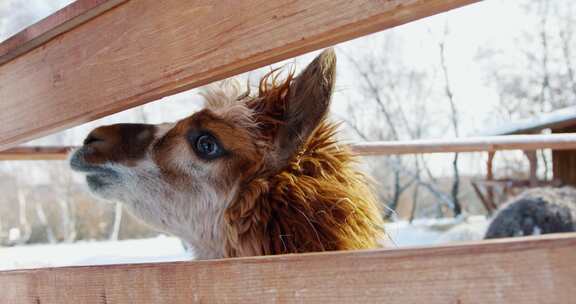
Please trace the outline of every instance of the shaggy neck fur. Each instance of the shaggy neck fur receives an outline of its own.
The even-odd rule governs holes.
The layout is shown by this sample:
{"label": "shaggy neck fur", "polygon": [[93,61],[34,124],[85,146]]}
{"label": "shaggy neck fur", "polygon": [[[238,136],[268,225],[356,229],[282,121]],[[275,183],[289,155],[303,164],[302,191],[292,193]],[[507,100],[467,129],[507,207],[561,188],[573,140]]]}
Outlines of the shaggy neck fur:
{"label": "shaggy neck fur", "polygon": [[225,212],[225,253],[227,257],[307,252],[372,248],[378,247],[383,235],[383,223],[377,201],[368,185],[367,177],[355,169],[354,158],[347,148],[337,144],[334,138],[335,126],[325,122],[319,126],[301,151],[284,170],[270,177],[253,179],[245,188]]}

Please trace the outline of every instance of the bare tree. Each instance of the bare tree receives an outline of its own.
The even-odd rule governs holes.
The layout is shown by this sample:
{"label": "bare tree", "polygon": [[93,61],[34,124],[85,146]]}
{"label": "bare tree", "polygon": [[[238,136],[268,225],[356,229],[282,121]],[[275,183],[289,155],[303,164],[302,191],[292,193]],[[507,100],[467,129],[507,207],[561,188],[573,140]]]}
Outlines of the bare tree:
{"label": "bare tree", "polygon": [[[351,65],[359,79],[363,100],[361,107],[357,106],[358,102],[348,102],[348,109],[346,117],[340,117],[350,128],[353,133],[364,141],[416,139],[424,137],[429,123],[426,102],[434,85],[429,76],[424,72],[407,67],[390,56],[390,40],[386,40],[382,47],[382,52],[351,56],[344,52],[344,56]],[[396,156],[384,157],[382,166],[373,165],[375,175],[382,179],[381,171],[389,172],[392,186],[388,195],[382,195],[391,211],[397,208],[403,194],[411,187],[418,193],[418,188],[422,187],[436,198],[440,204],[451,208],[455,205],[450,198],[440,191],[434,183],[435,179],[430,170],[425,158],[420,154],[410,156]],[[427,174],[432,183],[424,181],[422,173]],[[413,208],[412,218],[416,213],[417,203],[413,201]],[[371,121],[371,126],[362,125],[366,121]],[[417,193],[411,197],[413,199],[419,198]]]}
{"label": "bare tree", "polygon": [[[359,135],[364,140],[399,140],[400,138],[398,127],[398,123],[394,120],[390,107],[394,103],[390,95],[384,92],[384,87],[381,83],[377,83],[372,79],[376,73],[374,69],[375,63],[370,63],[366,66],[361,65],[355,58],[348,56],[347,57],[363,80],[365,85],[367,99],[372,100],[384,119],[386,128],[379,128],[379,131],[368,133],[361,130],[357,123],[359,119],[352,120],[344,119],[347,124],[351,126],[355,133]],[[386,216],[391,216],[398,206],[402,194],[413,184],[414,180],[402,181],[402,175],[401,168],[402,158],[398,156],[392,156],[389,161],[395,162],[399,165],[392,168],[393,180],[393,188],[391,196],[386,198],[388,209],[393,212],[387,212]],[[348,112],[354,114],[353,107],[349,107],[351,111]],[[369,61],[375,59],[369,57]],[[386,97],[386,102],[382,99]],[[388,131],[386,134],[384,130]]]}
{"label": "bare tree", "polygon": [[114,241],[118,240],[120,230],[121,226],[123,211],[121,203],[116,202],[118,203],[115,203],[115,210],[114,214],[113,227],[109,237],[109,240]]}
{"label": "bare tree", "polygon": [[[505,109],[507,116],[502,119],[511,120],[534,116],[550,111],[576,104],[576,76],[574,71],[573,52],[576,42],[573,38],[576,11],[576,7],[573,1],[541,0],[524,1],[523,7],[526,13],[538,21],[516,37],[516,48],[509,50],[497,50],[486,47],[480,53],[478,57],[480,62],[484,63],[488,82],[494,86],[498,92],[499,100],[498,109],[494,110],[496,115]],[[542,177],[547,178],[550,174],[551,169],[550,160],[550,154],[544,151],[540,151],[539,162],[543,164]],[[516,58],[513,62],[509,62],[510,57]]]}
{"label": "bare tree", "polygon": [[72,242],[76,240],[77,233],[76,226],[76,221],[74,209],[74,204],[72,200],[71,193],[71,186],[72,188],[70,172],[68,171],[66,172],[61,172],[59,184],[59,188],[60,190],[58,202],[61,212],[63,239],[64,242]]}
{"label": "bare tree", "polygon": [[[576,43],[573,38],[573,31],[575,24],[576,7],[572,1],[533,0],[525,2],[524,8],[527,14],[535,17],[538,21],[533,27],[529,27],[516,38],[516,48],[507,51],[484,48],[478,58],[485,63],[489,83],[493,84],[500,93],[500,102],[499,107],[508,107],[513,104],[512,118],[518,118],[538,114],[542,112],[562,108],[574,104],[576,97],[576,85],[572,54]],[[508,59],[513,56],[518,60],[510,64]]]}
{"label": "bare tree", "polygon": [[45,228],[46,232],[46,235],[48,240],[50,244],[56,243],[56,238],[53,230],[50,224],[47,219],[43,206],[40,202],[35,205],[36,209],[36,214],[39,221]]}
{"label": "bare tree", "polygon": [[27,216],[27,207],[28,203],[27,198],[27,193],[20,182],[19,183],[17,189],[18,208],[19,216],[19,226],[21,230],[17,243],[22,244],[27,243],[32,233],[32,229]]}
{"label": "bare tree", "polygon": [[[450,80],[448,68],[446,60],[446,37],[448,33],[448,27],[445,23],[443,37],[439,42],[440,65],[444,81],[444,92],[450,107],[450,120],[455,137],[460,137],[459,127],[458,112]],[[460,177],[458,165],[459,153],[454,153],[453,162],[452,160],[453,175],[451,193],[454,215],[457,216],[462,213],[462,209],[459,198],[460,181]]]}

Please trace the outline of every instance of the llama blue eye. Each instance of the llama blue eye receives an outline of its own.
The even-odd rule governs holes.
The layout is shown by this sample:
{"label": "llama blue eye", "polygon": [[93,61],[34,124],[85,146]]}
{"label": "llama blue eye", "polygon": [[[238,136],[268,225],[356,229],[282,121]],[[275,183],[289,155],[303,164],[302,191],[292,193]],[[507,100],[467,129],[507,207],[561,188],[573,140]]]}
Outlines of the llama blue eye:
{"label": "llama blue eye", "polygon": [[198,157],[208,160],[215,159],[223,155],[224,150],[220,146],[218,140],[213,136],[209,134],[202,134],[197,137],[194,145],[194,149]]}

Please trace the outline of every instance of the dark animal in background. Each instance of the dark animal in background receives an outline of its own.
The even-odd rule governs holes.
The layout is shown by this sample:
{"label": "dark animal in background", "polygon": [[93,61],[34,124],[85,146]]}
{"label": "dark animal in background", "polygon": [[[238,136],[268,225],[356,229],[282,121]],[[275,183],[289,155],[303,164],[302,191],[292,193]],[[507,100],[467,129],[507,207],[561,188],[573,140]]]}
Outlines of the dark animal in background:
{"label": "dark animal in background", "polygon": [[516,198],[501,207],[493,219],[486,232],[485,239],[512,237],[576,231],[576,189],[569,187],[561,188],[536,188],[528,190],[524,192]]}

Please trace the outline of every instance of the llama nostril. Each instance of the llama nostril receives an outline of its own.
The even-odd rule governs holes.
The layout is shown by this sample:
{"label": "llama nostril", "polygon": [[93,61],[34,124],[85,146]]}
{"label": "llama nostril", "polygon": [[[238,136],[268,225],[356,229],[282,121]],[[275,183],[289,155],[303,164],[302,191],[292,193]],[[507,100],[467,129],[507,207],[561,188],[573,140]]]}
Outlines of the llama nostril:
{"label": "llama nostril", "polygon": [[102,138],[98,137],[93,134],[89,134],[85,140],[84,140],[83,144],[85,145],[89,145],[93,143],[98,142],[105,141]]}

